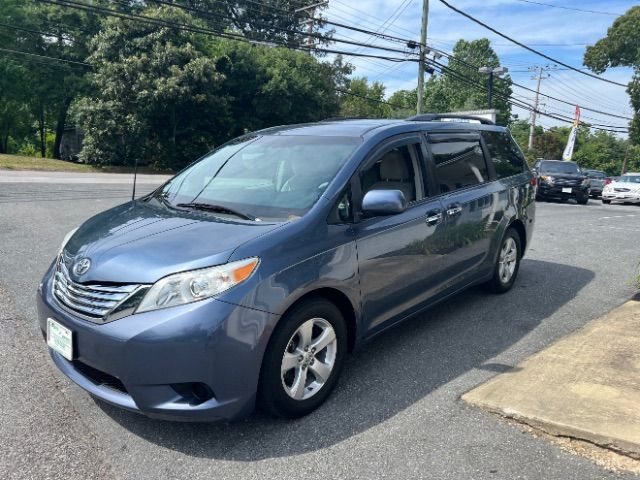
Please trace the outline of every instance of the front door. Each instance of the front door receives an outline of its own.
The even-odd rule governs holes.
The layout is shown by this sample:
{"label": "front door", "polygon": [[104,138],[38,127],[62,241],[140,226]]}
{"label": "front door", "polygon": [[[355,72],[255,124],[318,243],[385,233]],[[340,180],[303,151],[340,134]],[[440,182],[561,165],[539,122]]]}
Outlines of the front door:
{"label": "front door", "polygon": [[400,318],[416,309],[433,294],[440,280],[441,263],[437,240],[444,226],[441,200],[431,197],[427,187],[420,137],[416,135],[393,140],[378,149],[364,165],[359,174],[360,198],[368,191],[376,189],[393,189],[402,191],[408,202],[407,211],[394,215],[365,217],[355,225],[365,335],[379,329],[388,321]]}

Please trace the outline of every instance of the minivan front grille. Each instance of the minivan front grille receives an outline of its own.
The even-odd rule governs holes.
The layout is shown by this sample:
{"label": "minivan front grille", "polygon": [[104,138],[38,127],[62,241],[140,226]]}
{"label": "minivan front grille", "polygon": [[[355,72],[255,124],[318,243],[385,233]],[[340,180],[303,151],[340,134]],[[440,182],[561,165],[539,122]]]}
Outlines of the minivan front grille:
{"label": "minivan front grille", "polygon": [[71,278],[67,267],[61,255],[57,263],[53,284],[53,292],[57,300],[67,309],[94,323],[105,323],[107,316],[120,308],[136,292],[140,290],[141,286],[136,284],[85,284],[74,282]]}

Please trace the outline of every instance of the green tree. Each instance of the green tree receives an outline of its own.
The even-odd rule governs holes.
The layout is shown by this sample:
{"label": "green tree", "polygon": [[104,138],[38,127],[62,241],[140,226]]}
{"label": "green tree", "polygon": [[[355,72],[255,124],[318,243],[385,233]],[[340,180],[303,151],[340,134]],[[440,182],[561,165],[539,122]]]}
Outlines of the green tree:
{"label": "green tree", "polygon": [[346,88],[347,76],[351,71],[351,67],[344,64],[339,56],[333,63],[321,62],[311,55],[282,48],[272,48],[233,41],[214,41],[212,45],[212,56],[218,58],[217,64],[220,73],[224,75],[222,89],[229,98],[231,118],[223,129],[225,139],[244,133],[275,125],[315,121],[338,115],[340,107],[340,91]]}
{"label": "green tree", "polygon": [[342,100],[341,115],[346,117],[367,118],[385,118],[391,115],[392,107],[384,100],[385,86],[381,83],[376,81],[369,85],[366,77],[351,79],[347,91]]}
{"label": "green tree", "polygon": [[417,89],[412,90],[399,90],[393,93],[389,99],[388,102],[393,110],[391,114],[394,118],[406,118],[415,115],[417,102]]}
{"label": "green tree", "polygon": [[622,66],[633,67],[634,75],[628,86],[627,91],[631,98],[631,104],[635,113],[630,125],[630,138],[634,144],[640,145],[640,22],[640,6],[634,6],[623,15],[617,18],[609,29],[605,38],[599,40],[592,46],[588,46],[584,58],[584,64],[597,73],[602,73],[611,67]]}
{"label": "green tree", "polygon": [[534,140],[534,150],[536,157],[547,159],[554,159],[558,160],[562,158],[563,152],[566,145],[567,137],[565,132],[554,127],[537,135]]}
{"label": "green tree", "polygon": [[[494,68],[500,66],[499,58],[491,46],[489,40],[483,39],[468,41],[460,39],[456,44],[453,51],[453,56],[441,74],[432,74],[425,83],[424,111],[435,113],[483,109],[488,108],[487,75],[478,72],[478,67],[485,66]],[[508,124],[511,113],[511,107],[507,99],[512,93],[511,87],[512,83],[510,76],[500,77],[494,76],[493,95],[493,108],[498,109],[497,122],[501,124]],[[408,110],[414,115],[418,96],[415,90],[397,92],[391,97],[390,102],[396,112],[395,117],[407,116]]]}
{"label": "green tree", "polygon": [[582,142],[578,141],[576,150],[573,156],[573,160],[577,162],[580,166],[585,168],[602,170],[611,175],[619,175],[626,151],[628,142],[620,138],[609,132],[603,131],[597,131],[593,134],[589,134]]}
{"label": "green tree", "polygon": [[[164,168],[179,168],[211,147],[215,141],[217,131],[222,130],[229,116],[228,105],[220,90],[223,77],[217,70],[215,61],[206,55],[206,45],[201,35],[117,18],[109,18],[104,23],[103,30],[91,40],[91,54],[88,61],[95,65],[95,72],[90,76],[94,94],[83,98],[76,107],[78,124],[85,130],[84,144],[80,158],[91,163],[114,164],[131,164],[135,158],[152,162],[154,166]],[[145,9],[145,16],[182,23],[194,22],[187,13],[166,7]]]}
{"label": "green tree", "polygon": [[[3,47],[23,53],[2,52],[0,55],[7,61],[24,66],[19,84],[21,89],[28,89],[28,94],[21,104],[13,103],[13,110],[23,111],[26,105],[37,126],[41,155],[45,156],[46,148],[47,129],[55,133],[52,155],[58,159],[60,155],[60,144],[65,125],[70,104],[82,89],[87,69],[79,64],[59,62],[45,57],[61,58],[75,62],[83,62],[88,53],[87,45],[88,39],[100,28],[97,17],[87,12],[49,4],[14,0],[6,0],[0,10],[0,40]],[[12,113],[4,111],[2,119],[12,118]],[[20,128],[20,124],[12,122],[13,128]]]}
{"label": "green tree", "polygon": [[[488,80],[487,75],[478,72],[478,67],[484,66],[492,68],[500,67],[499,57],[492,48],[488,39],[484,38],[479,40],[467,41],[462,39],[457,42],[453,50],[453,57],[449,62],[448,67],[454,72],[446,71],[442,74],[443,83],[427,96],[427,104],[433,104],[433,109],[441,109],[445,106],[442,99],[447,98],[447,107],[450,111],[488,108],[488,95],[487,88],[479,87],[486,85]],[[509,74],[501,78],[494,76],[493,94],[493,108],[498,109],[497,122],[501,124],[507,124],[510,118],[511,107],[506,99],[512,94],[511,88],[512,82]]]}
{"label": "green tree", "polygon": [[[325,9],[328,5],[320,5],[317,0],[185,0],[184,3],[191,11],[205,22],[209,28],[220,30],[230,29],[242,33],[246,38],[276,42],[290,47],[303,45],[307,37],[308,27],[305,21],[309,19],[309,14],[314,13],[314,17],[321,20],[313,22],[311,33],[315,36],[314,43],[325,43],[332,35],[333,31],[321,33],[320,29],[325,26],[318,11]],[[312,9],[302,10],[306,6],[314,6]]]}

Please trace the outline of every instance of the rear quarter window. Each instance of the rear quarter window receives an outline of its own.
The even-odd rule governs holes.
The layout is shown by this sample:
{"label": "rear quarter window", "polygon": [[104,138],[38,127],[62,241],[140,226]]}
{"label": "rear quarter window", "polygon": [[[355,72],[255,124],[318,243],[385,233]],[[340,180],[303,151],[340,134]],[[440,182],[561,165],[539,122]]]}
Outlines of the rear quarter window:
{"label": "rear quarter window", "polygon": [[497,178],[504,178],[521,173],[525,170],[526,163],[523,155],[519,147],[507,132],[501,132],[483,131],[482,135],[488,148],[495,170]]}

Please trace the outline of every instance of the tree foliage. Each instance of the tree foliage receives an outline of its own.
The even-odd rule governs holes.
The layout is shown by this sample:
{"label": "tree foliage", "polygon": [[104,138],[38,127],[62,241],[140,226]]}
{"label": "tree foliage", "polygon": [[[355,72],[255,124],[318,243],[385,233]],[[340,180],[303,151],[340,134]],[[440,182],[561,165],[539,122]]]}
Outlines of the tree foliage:
{"label": "tree foliage", "polygon": [[597,73],[602,73],[611,67],[624,66],[633,67],[634,75],[628,86],[627,91],[631,98],[631,104],[635,114],[630,125],[630,137],[634,144],[640,145],[640,22],[640,6],[634,6],[623,15],[617,18],[609,29],[605,38],[599,40],[592,46],[588,46],[584,58],[584,64]]}
{"label": "tree foliage", "polygon": [[341,115],[345,117],[358,118],[385,118],[390,116],[391,112],[391,106],[384,100],[385,94],[385,87],[382,83],[378,82],[369,83],[366,77],[350,79],[347,91],[343,98],[341,111]]}
{"label": "tree foliage", "polygon": [[[313,121],[337,114],[340,105],[336,88],[350,70],[339,59],[332,63],[323,63],[308,54],[280,48],[271,48],[215,38],[169,28],[163,28],[133,21],[112,18],[105,21],[102,30],[91,41],[91,54],[87,59],[96,67],[90,78],[93,93],[79,101],[76,107],[76,118],[86,134],[81,159],[91,163],[116,164],[131,164],[136,158],[145,160],[160,168],[178,169],[208,150],[234,136],[273,125]],[[187,11],[164,6],[144,9],[145,16],[175,23],[196,23]]]}
{"label": "tree foliage", "polygon": [[[425,83],[424,106],[424,112],[438,113],[484,109],[488,109],[488,76],[478,72],[478,66],[485,66],[493,68],[500,66],[499,58],[492,48],[488,39],[481,39],[470,41],[460,39],[456,44],[453,50],[453,56],[441,74],[432,74]],[[498,110],[497,122],[501,124],[507,124],[510,119],[511,108],[506,99],[511,95],[511,78],[507,75],[501,78],[494,75],[492,107]],[[402,90],[396,93],[389,99],[396,112],[394,116],[401,117],[414,114],[417,102],[417,90]]]}

